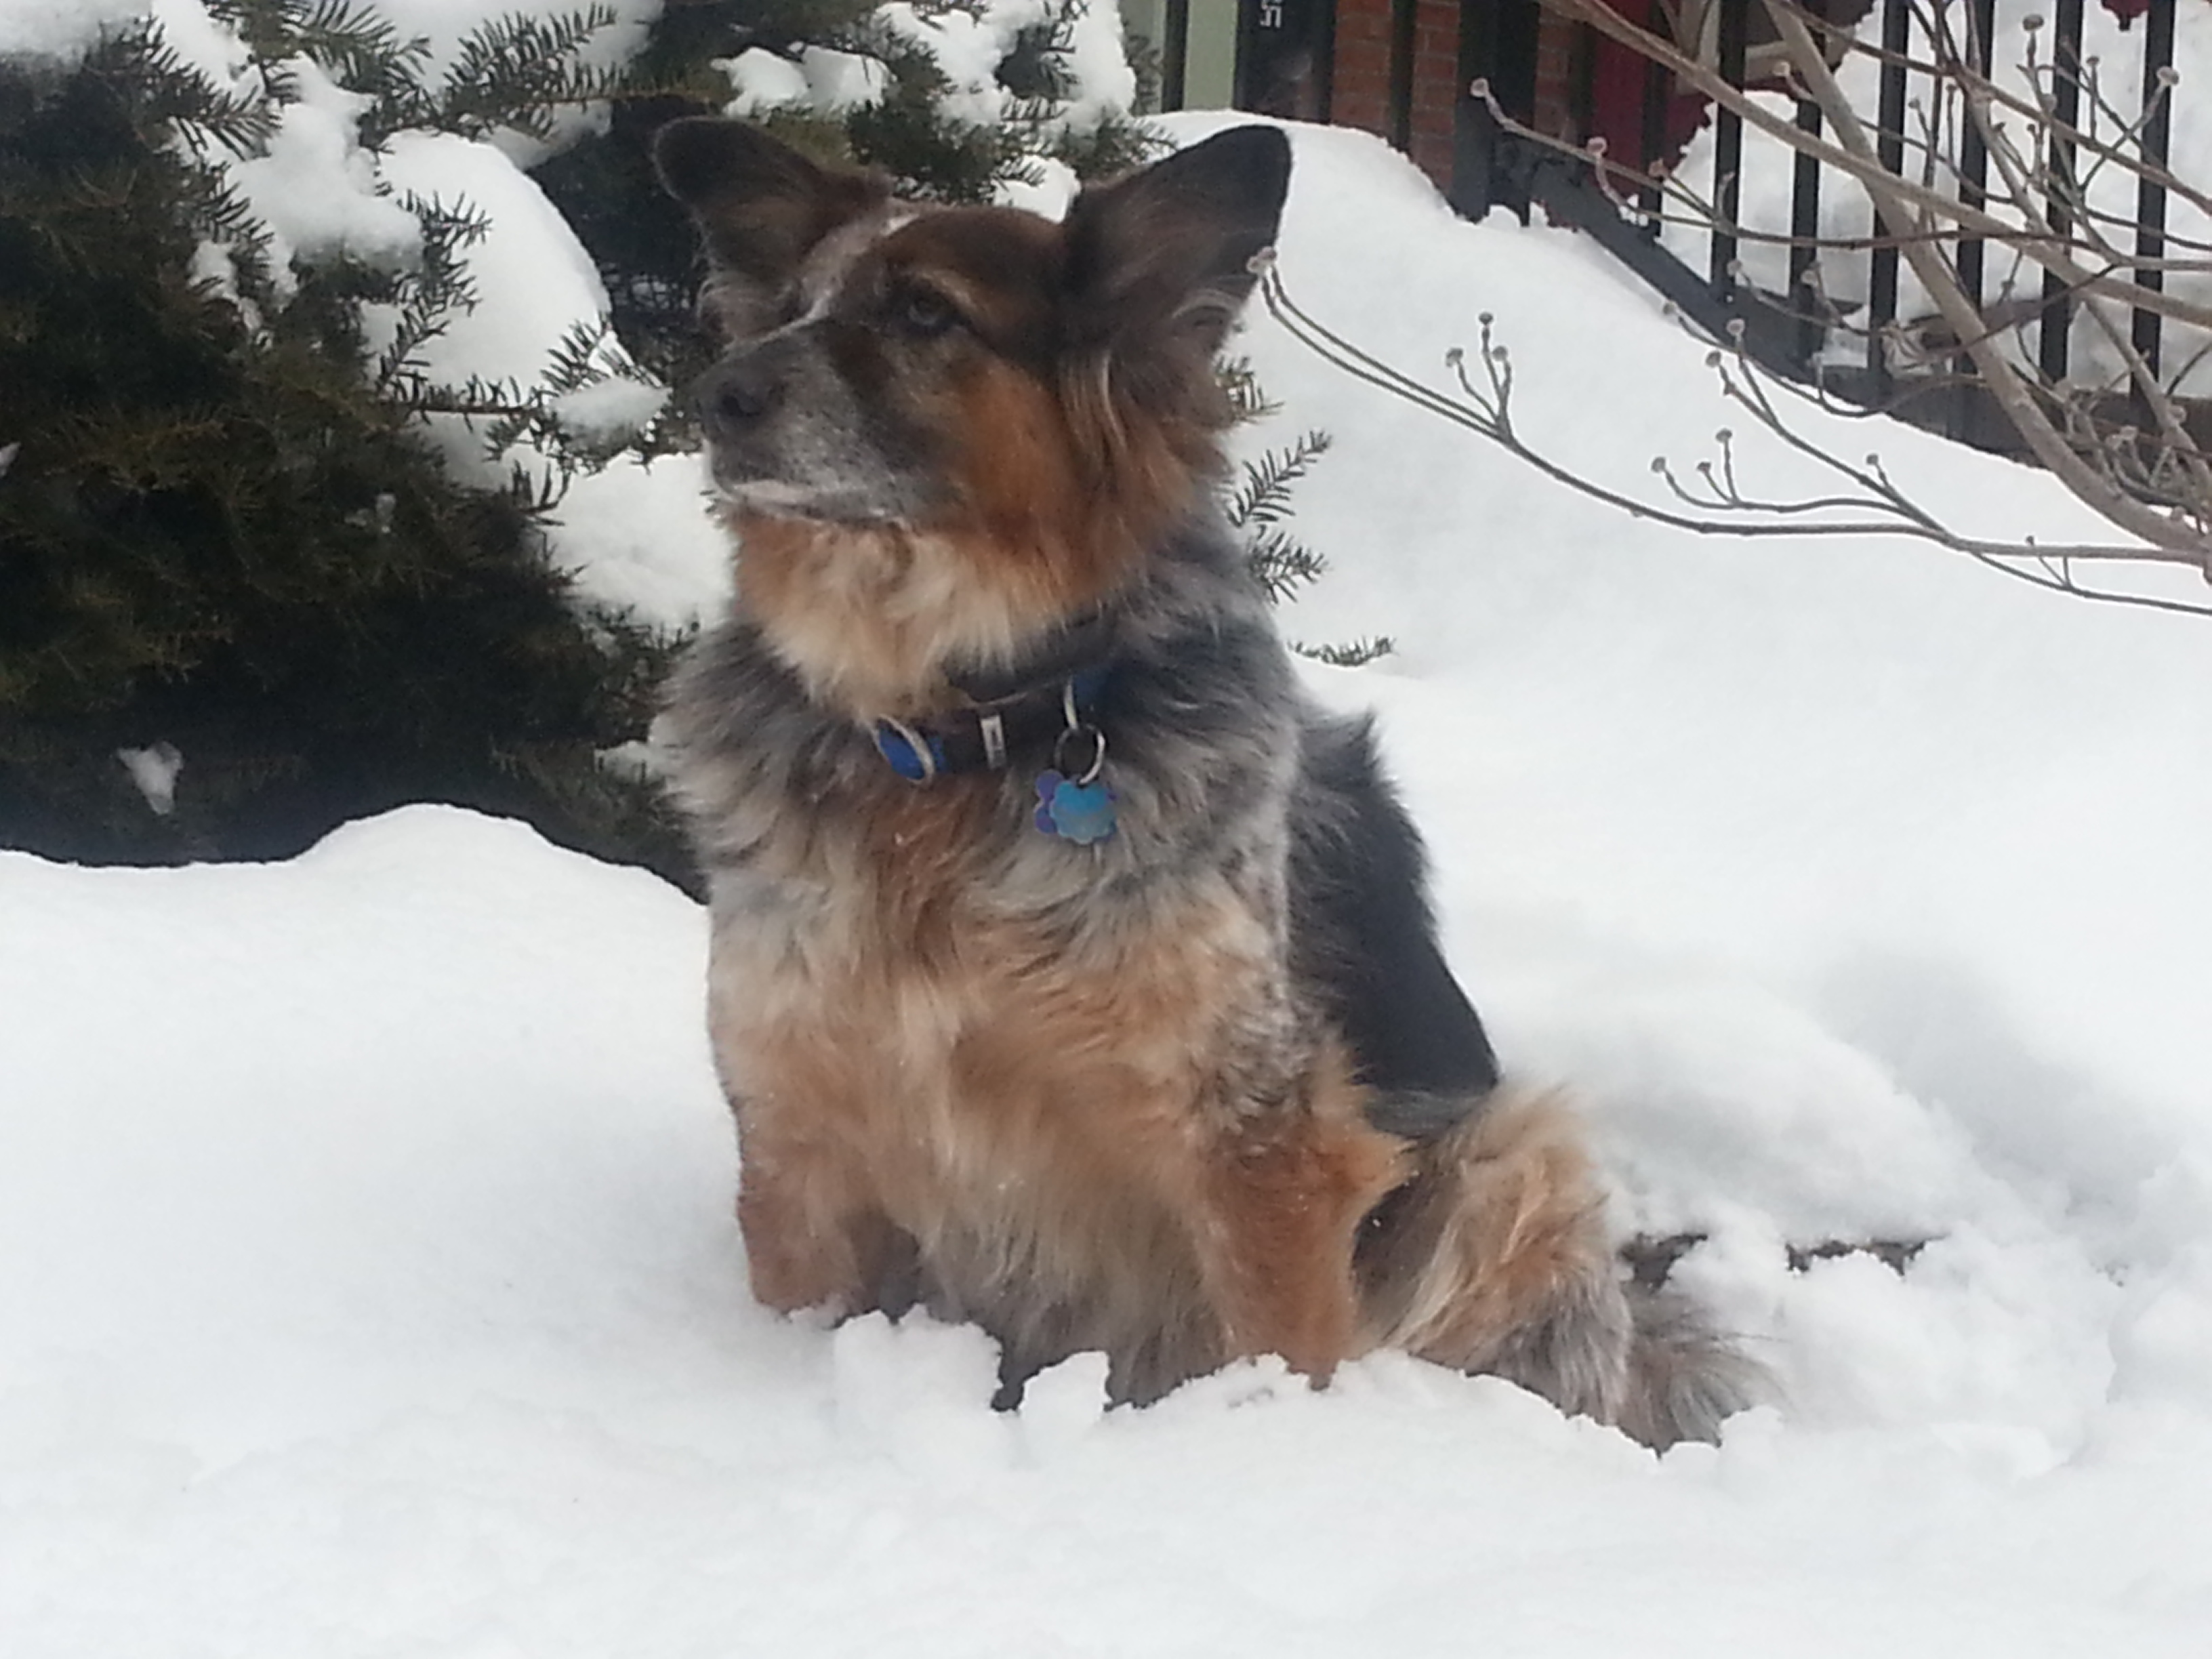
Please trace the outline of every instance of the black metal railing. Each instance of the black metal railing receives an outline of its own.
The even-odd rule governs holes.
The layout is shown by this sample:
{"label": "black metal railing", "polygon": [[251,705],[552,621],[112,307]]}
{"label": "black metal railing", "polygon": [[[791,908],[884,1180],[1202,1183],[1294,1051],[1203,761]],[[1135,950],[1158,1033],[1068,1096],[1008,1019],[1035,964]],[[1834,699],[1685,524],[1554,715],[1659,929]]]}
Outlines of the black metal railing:
{"label": "black metal railing", "polygon": [[[2011,448],[2008,428],[1972,377],[1924,375],[1926,385],[1954,387],[1955,396],[1926,397],[1900,373],[1889,346],[1900,337],[1900,228],[1874,220],[1850,326],[1869,341],[1863,368],[1837,367],[1821,267],[1834,268],[1836,244],[1821,242],[1823,196],[1842,186],[1820,159],[1798,151],[1794,160],[1787,223],[1747,223],[1741,121],[1725,108],[1713,110],[1710,174],[1682,179],[1708,206],[1704,260],[1689,259],[1658,240],[1648,222],[1656,192],[1598,180],[1592,161],[1510,131],[1494,136],[1483,158],[1492,176],[1455,197],[1540,207],[1552,219],[1583,228],[1717,337],[1736,335],[1763,367],[1866,405],[1887,407],[1972,442]],[[1902,177],[1924,171],[1929,145],[1942,146],[1963,206],[1980,209],[1990,199],[1990,155],[1978,126],[1953,98],[1948,135],[1932,130],[1942,101],[1923,86],[1930,58],[1926,0],[1879,0],[1861,35],[1880,41],[1881,64],[1872,116],[1879,165]],[[2081,127],[2085,83],[2083,0],[2004,0],[2005,6],[2045,16],[2039,37],[2053,125],[2041,158],[2040,210],[2062,237],[2082,224],[2081,159],[2063,130]],[[2129,145],[2142,163],[2136,191],[2134,279],[2145,291],[2160,292],[2169,238],[2163,173],[2170,148],[2175,0],[2146,0],[2141,115]],[[1668,157],[1668,100],[1683,97],[1668,70],[1638,62],[1644,108],[1606,136],[1609,158],[1645,167]],[[2042,376],[2053,386],[2067,380],[2074,303],[2064,280],[2046,271],[2021,329]],[[1766,18],[1759,0],[1712,0],[1718,13],[1705,60],[1733,86],[1747,85],[1747,43]],[[1952,49],[1971,74],[1990,74],[1999,0],[1965,0],[1947,10]],[[1990,303],[1990,243],[1964,234],[1949,249],[1962,293],[1978,311]],[[1788,244],[1786,293],[1765,292],[1745,279],[1742,251],[1752,240]],[[1503,108],[1528,102],[1513,63],[1478,58],[1470,65]],[[2160,314],[2136,307],[2130,331],[2135,350],[2156,371],[2162,347]],[[1469,0],[1468,10],[1540,12],[1540,0]],[[1824,128],[1818,105],[1799,99],[1796,127],[1817,138]],[[1577,23],[1597,53],[1631,52]],[[1586,76],[1577,140],[1595,131]],[[1753,68],[1751,84],[1786,90]],[[1634,0],[1614,2],[1634,21]]]}
{"label": "black metal railing", "polygon": [[1401,151],[1411,150],[1413,128],[1418,12],[1417,0],[1392,0],[1390,23],[1390,73],[1387,124],[1389,141]]}
{"label": "black metal railing", "polygon": [[[2148,15],[2142,97],[2144,117],[2140,148],[2147,167],[2163,173],[2167,163],[2171,130],[2172,61],[2176,0],[2153,0]],[[2163,270],[2153,263],[2164,257],[2166,191],[2148,169],[2138,179],[2136,257],[2146,264],[2136,272],[2138,286],[2153,292],[2163,291]],[[2160,368],[2161,320],[2158,313],[2138,307],[2134,312],[2131,331],[2133,343],[2155,379]]]}

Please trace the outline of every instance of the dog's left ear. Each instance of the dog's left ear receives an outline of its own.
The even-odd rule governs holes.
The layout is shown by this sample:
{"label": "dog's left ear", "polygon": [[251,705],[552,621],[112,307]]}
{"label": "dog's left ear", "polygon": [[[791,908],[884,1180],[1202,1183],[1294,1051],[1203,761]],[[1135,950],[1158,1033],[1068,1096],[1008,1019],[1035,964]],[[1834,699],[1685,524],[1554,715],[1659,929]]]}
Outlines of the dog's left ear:
{"label": "dog's left ear", "polygon": [[1255,125],[1231,129],[1115,182],[1083,191],[1065,218],[1068,314],[1078,333],[1102,328],[1115,337],[1156,337],[1161,329],[1183,333],[1210,355],[1219,347],[1256,280],[1249,262],[1274,240],[1288,185],[1291,158],[1288,141],[1278,128]]}

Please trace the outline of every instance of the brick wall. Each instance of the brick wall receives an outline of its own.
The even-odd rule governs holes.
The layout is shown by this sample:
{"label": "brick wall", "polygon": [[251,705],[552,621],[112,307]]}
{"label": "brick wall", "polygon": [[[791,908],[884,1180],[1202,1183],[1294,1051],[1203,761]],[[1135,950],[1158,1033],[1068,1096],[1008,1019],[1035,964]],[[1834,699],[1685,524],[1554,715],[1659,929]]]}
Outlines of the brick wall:
{"label": "brick wall", "polygon": [[[1456,101],[1465,90],[1459,83],[1458,63],[1461,0],[1415,0],[1410,143],[1411,156],[1441,188],[1449,184]],[[1390,137],[1394,21],[1391,0],[1337,0],[1330,116],[1334,122]],[[1574,113],[1582,73],[1578,27],[1547,10],[1540,20],[1536,49],[1534,122],[1542,131],[1580,140]]]}
{"label": "brick wall", "polygon": [[1449,185],[1455,105],[1464,88],[1458,84],[1458,45],[1460,0],[1416,0],[1410,156],[1441,187]]}
{"label": "brick wall", "polygon": [[1338,0],[1334,24],[1334,48],[1331,90],[1331,119],[1336,125],[1355,127],[1387,136],[1391,69],[1391,9],[1389,0]]}
{"label": "brick wall", "polygon": [[[1455,99],[1460,94],[1457,67],[1460,0],[1415,0],[1410,132],[1412,158],[1441,186],[1449,182]],[[1331,119],[1337,123],[1390,137],[1394,9],[1389,0],[1337,0]]]}

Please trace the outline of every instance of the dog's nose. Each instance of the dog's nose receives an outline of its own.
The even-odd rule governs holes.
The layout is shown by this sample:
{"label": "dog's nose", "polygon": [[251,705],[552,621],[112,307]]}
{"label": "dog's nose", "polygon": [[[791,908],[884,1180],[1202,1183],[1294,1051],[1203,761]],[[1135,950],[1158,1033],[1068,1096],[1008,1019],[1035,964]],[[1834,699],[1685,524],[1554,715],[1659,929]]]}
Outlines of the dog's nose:
{"label": "dog's nose", "polygon": [[727,435],[766,415],[776,401],[777,386],[763,365],[753,359],[719,364],[702,376],[696,391],[700,416],[710,432]]}

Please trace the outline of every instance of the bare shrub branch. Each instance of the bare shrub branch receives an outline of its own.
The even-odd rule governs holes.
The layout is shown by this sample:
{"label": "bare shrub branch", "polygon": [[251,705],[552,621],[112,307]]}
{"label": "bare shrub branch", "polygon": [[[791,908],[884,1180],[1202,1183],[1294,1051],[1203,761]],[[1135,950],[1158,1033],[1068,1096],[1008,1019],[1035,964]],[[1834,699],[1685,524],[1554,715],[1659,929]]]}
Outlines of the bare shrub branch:
{"label": "bare shrub branch", "polygon": [[[1667,499],[1639,501],[1576,475],[1523,441],[1511,422],[1510,363],[1486,327],[1476,372],[1455,356],[1458,398],[1419,386],[1296,313],[1275,276],[1266,291],[1294,332],[1345,367],[1500,445],[1552,477],[1626,511],[1703,533],[1749,536],[1905,535],[1956,550],[2017,578],[2073,594],[2205,615],[2212,606],[2084,587],[2075,565],[2179,564],[2212,576],[2212,404],[2191,402],[2185,385],[2212,361],[2212,190],[2178,176],[2145,134],[2170,106],[2177,78],[2169,70],[2148,77],[2142,109],[2123,110],[2094,54],[2027,20],[2000,63],[1954,0],[1912,0],[1907,51],[1888,51],[1786,0],[1759,0],[1776,34],[1780,70],[1758,91],[1733,85],[1697,54],[1596,0],[1543,0],[1548,8],[1669,71],[1676,82],[1852,189],[1872,216],[1870,234],[1790,235],[1756,223],[1757,204],[1723,212],[1744,191],[1741,172],[1700,193],[1678,168],[1625,167],[1597,139],[1579,146],[1515,121],[1478,82],[1502,131],[1574,160],[1627,220],[1651,228],[1686,226],[1736,241],[1729,276],[1737,306],[1759,306],[1803,324],[1826,345],[1807,361],[1758,367],[1739,319],[1713,358],[1727,400],[1836,481],[1835,492],[1789,500],[1764,498],[1738,478],[1733,445],[1723,434],[1717,458],[1686,471],[1656,461]],[[1867,413],[1830,392],[1832,382],[1888,410],[1960,387],[1986,398],[2029,454],[2123,536],[2113,543],[2059,547],[1978,537],[1905,497],[1874,459],[1847,463],[1793,428],[1778,395],[1807,398],[1831,413]],[[1891,248],[1924,299],[1928,313],[1901,319],[1867,308],[1822,261]],[[1884,74],[1917,77],[1898,131],[1883,131],[1850,101],[1835,67],[1854,58]],[[2114,207],[2121,190],[2163,194],[2200,221],[2173,227]],[[2078,324],[2067,374],[2045,375],[2031,336],[2069,319]],[[1746,279],[1744,261],[1794,253],[1788,294],[1767,293]],[[1959,274],[1969,246],[1997,293]],[[1854,349],[1864,350],[1869,374],[1833,380]],[[1776,94],[1819,114],[1808,132]],[[2163,319],[2164,336],[2138,334],[2142,317]]]}

